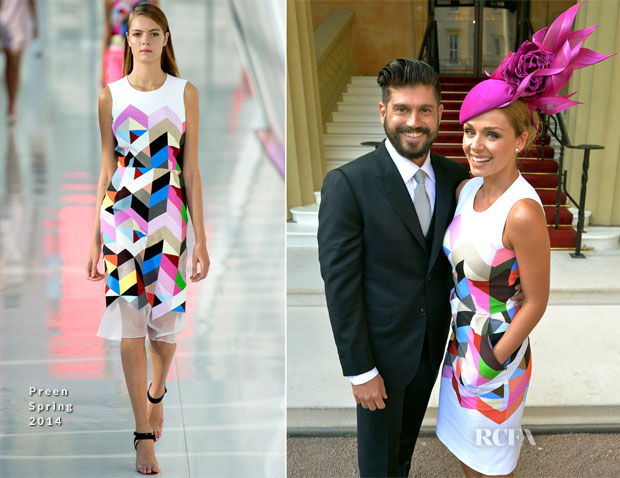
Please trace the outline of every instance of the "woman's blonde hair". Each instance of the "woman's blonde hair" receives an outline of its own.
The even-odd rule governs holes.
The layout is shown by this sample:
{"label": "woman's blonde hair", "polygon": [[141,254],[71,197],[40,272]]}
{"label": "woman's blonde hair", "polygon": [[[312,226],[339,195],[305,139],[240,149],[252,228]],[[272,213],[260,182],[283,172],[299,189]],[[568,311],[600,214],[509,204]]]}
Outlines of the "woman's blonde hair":
{"label": "woman's blonde hair", "polygon": [[[163,32],[169,34],[167,42],[162,52],[161,61],[161,67],[164,72],[176,77],[180,77],[177,65],[167,19],[162,10],[156,6],[148,3],[144,3],[136,6],[129,15],[127,22],[127,35],[129,34],[130,27],[131,23],[136,16],[142,15],[154,21],[161,28]],[[125,36],[124,43],[123,76],[129,75],[133,68],[133,57],[128,43],[127,36]]]}
{"label": "woman's blonde hair", "polygon": [[529,150],[534,143],[539,134],[540,119],[538,114],[535,110],[531,115],[528,105],[523,100],[519,99],[500,109],[505,113],[514,129],[517,137],[521,135],[524,131],[528,132],[527,140],[521,152]]}

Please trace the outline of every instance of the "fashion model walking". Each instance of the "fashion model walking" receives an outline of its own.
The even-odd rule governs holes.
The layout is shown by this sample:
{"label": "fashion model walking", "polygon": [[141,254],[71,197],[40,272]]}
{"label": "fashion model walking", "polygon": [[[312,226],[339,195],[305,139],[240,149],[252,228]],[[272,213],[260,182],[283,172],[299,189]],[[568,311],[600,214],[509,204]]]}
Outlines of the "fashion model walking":
{"label": "fashion model walking", "polygon": [[[198,163],[198,135],[199,125],[198,92],[192,84],[179,78],[167,19],[159,8],[150,4],[142,4],[133,9],[129,17],[124,42],[124,77],[104,88],[99,97],[99,117],[102,145],[102,163],[97,195],[97,213],[86,271],[89,280],[105,280],[106,310],[98,332],[98,336],[121,341],[121,358],[136,425],[134,444],[137,453],[136,468],[142,474],[158,473],[159,469],[154,450],[154,442],[160,438],[163,430],[163,397],[166,392],[165,381],[176,348],[175,337],[184,327],[186,275],[186,234],[189,210],[196,239],[192,255],[191,281],[198,281],[206,277],[209,267],[202,207],[202,189]],[[144,339],[148,336],[152,383],[147,387],[147,361]],[[103,251],[105,275],[98,271],[97,264]]]}

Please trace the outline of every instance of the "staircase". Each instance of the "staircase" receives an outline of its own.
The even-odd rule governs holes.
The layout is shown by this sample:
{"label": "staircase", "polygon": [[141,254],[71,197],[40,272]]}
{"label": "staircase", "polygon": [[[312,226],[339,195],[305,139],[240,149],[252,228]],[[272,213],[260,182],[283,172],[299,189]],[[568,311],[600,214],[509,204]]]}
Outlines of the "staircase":
{"label": "staircase", "polygon": [[[378,106],[380,99],[380,90],[374,77],[353,76],[336,111],[332,113],[332,122],[327,123],[324,138],[325,153],[328,171],[373,150],[374,146],[362,146],[362,142],[379,142],[385,137],[379,117]],[[553,158],[555,153],[548,136],[545,140],[545,159],[541,161],[541,139],[537,139],[537,145],[527,153],[520,155],[519,169],[524,177],[537,191],[544,206],[552,249],[569,249],[575,247],[576,233],[572,226],[573,216],[566,204],[567,199],[562,192],[562,204],[560,214],[559,229],[554,229],[555,215],[555,205],[558,182],[557,170],[559,166]],[[432,147],[432,151],[468,166],[461,146],[462,138],[462,128],[458,121],[458,115],[461,104],[466,94],[481,78],[440,76],[444,109],[439,134]],[[289,247],[316,246],[316,231],[318,224],[318,205],[320,201],[320,193],[316,193],[317,200],[315,204],[291,209],[294,222],[287,224],[287,237]]]}

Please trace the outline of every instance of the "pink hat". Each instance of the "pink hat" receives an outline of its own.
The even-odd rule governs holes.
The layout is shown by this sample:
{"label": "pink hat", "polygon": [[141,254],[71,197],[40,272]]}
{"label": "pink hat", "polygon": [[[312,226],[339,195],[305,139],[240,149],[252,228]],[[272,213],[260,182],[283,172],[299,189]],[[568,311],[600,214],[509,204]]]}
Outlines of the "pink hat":
{"label": "pink hat", "polygon": [[531,41],[526,41],[521,45],[516,53],[510,52],[493,73],[488,80],[483,81],[472,88],[465,98],[460,111],[459,120],[461,124],[473,117],[495,108],[502,108],[520,98],[526,102],[532,112],[537,108],[547,114],[554,114],[580,103],[569,99],[575,92],[565,95],[555,96],[569,80],[574,70],[588,66],[601,61],[614,55],[603,55],[581,46],[598,25],[572,32],[570,30],[577,12],[583,2],[571,7],[560,15],[549,28],[543,28],[534,34]]}

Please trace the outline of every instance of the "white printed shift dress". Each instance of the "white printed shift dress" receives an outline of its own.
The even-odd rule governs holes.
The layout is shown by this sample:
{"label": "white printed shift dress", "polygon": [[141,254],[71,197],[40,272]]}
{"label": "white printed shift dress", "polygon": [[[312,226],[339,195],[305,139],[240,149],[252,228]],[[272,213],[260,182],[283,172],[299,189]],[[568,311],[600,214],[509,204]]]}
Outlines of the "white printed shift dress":
{"label": "white printed shift dress", "polygon": [[531,372],[531,357],[528,337],[504,364],[497,363],[492,350],[519,312],[511,298],[515,293],[515,285],[519,283],[519,270],[514,251],[503,246],[502,237],[508,214],[517,201],[528,198],[542,204],[534,188],[520,175],[513,183],[486,211],[476,212],[473,207],[475,195],[483,184],[483,178],[477,177],[470,180],[461,191],[454,218],[444,236],[444,250],[452,266],[455,286],[451,293],[452,331],[442,370],[437,427],[437,436],[459,460],[478,472],[489,475],[509,474],[515,468],[523,439],[521,420]]}
{"label": "white printed shift dress", "polygon": [[126,77],[108,85],[113,101],[112,115],[118,165],[107,191],[100,212],[101,233],[106,274],[106,310],[97,335],[118,341],[122,337],[142,337],[148,335],[151,340],[175,342],[175,334],[184,329],[187,213],[185,191],[182,172],[185,128],[184,92],[186,81],[168,74],[164,84],[156,90],[144,92],[133,88]]}

